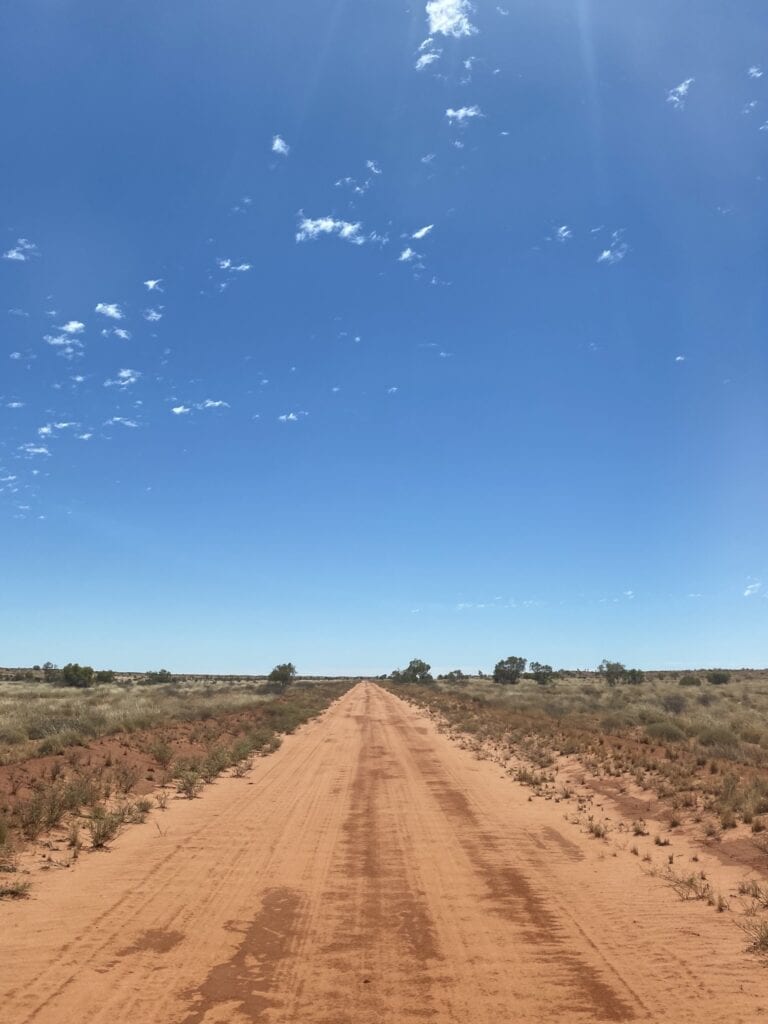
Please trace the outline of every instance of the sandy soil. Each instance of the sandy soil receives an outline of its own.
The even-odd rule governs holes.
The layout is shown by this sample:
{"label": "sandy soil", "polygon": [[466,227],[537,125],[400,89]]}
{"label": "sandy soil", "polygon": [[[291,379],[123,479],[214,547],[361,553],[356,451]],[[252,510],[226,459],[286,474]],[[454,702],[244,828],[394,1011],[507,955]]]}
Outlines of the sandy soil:
{"label": "sandy soil", "polygon": [[744,938],[727,918],[702,905],[680,903],[629,856],[615,856],[565,821],[561,805],[529,799],[529,791],[511,782],[494,763],[477,760],[439,734],[426,716],[372,684],[360,684],[242,779],[223,778],[198,801],[178,800],[152,824],[127,831],[109,852],[84,854],[74,869],[48,872],[36,881],[33,900],[0,906],[0,1016],[5,1024],[103,1024],[245,1024],[249,1022],[360,1024],[412,1021],[537,1024],[625,1021],[712,1024],[752,1024],[768,1016],[768,986],[763,968],[743,952]]}

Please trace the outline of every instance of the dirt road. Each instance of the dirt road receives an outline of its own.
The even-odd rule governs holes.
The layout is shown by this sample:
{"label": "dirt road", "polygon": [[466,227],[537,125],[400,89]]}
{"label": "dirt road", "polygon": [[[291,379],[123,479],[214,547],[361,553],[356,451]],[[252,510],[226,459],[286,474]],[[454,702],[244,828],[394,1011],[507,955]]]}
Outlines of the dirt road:
{"label": "dirt road", "polygon": [[765,972],[744,954],[741,934],[711,908],[677,902],[658,882],[643,875],[635,857],[614,857],[563,819],[562,806],[533,800],[493,763],[478,761],[439,734],[424,716],[373,684],[360,684],[243,779],[222,779],[198,801],[177,800],[151,824],[129,830],[109,852],[83,854],[76,868],[49,872],[35,885],[33,901],[0,907],[0,1017],[5,1024],[300,1024],[359,1024],[421,1022],[476,1024],[574,1024],[603,1021],[669,1022],[675,1024],[750,1024],[768,1017]]}

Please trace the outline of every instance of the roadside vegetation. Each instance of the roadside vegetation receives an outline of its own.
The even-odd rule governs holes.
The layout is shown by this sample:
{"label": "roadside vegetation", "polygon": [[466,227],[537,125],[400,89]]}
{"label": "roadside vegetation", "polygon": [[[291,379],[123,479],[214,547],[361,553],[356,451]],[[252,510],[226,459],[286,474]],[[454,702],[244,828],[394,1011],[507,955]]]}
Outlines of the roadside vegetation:
{"label": "roadside vegetation", "polygon": [[95,683],[92,672],[69,673],[89,680],[87,684],[64,683],[62,677],[0,684],[0,899],[24,898],[30,886],[18,876],[21,851],[43,842],[46,849],[65,849],[64,860],[51,860],[60,867],[73,863],[83,849],[104,850],[126,826],[143,822],[151,810],[166,810],[170,798],[193,799],[225,772],[242,779],[251,769],[255,759],[279,749],[281,738],[318,714],[352,685],[353,680],[321,681],[297,680],[294,666],[276,666],[274,679],[223,682],[182,680],[171,676],[149,684],[134,678]]}
{"label": "roadside vegetation", "polygon": [[480,742],[494,742],[515,750],[540,768],[553,764],[556,757],[573,756],[594,776],[629,780],[667,802],[671,811],[695,811],[711,827],[724,831],[745,823],[757,837],[768,830],[768,673],[754,671],[728,672],[721,670],[649,673],[628,669],[619,662],[604,661],[596,673],[555,671],[534,661],[526,672],[527,660],[511,656],[497,663],[492,675],[468,677],[457,671],[433,679],[427,666],[415,679],[409,670],[392,674],[389,681],[397,693],[432,709],[457,730],[472,735]]}

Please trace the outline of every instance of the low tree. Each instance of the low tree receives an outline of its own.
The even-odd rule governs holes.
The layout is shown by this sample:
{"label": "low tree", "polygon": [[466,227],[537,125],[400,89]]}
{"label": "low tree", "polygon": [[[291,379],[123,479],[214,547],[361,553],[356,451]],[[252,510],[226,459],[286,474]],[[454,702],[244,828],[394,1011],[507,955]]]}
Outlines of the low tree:
{"label": "low tree", "polygon": [[446,682],[457,684],[459,684],[467,681],[467,677],[460,668],[448,672],[443,677]]}
{"label": "low tree", "polygon": [[277,664],[269,674],[267,678],[271,689],[281,692],[296,678],[296,667],[291,663]]}
{"label": "low tree", "polygon": [[428,684],[433,682],[433,678],[431,674],[431,665],[420,659],[412,659],[407,667],[401,670],[395,670],[391,675],[393,681],[405,684]]}
{"label": "low tree", "polygon": [[519,657],[511,656],[496,663],[493,673],[493,678],[495,682],[503,685],[513,685],[518,683],[521,675],[525,670],[527,663],[527,659]]}
{"label": "low tree", "polygon": [[94,672],[92,667],[88,666],[82,666],[77,663],[69,663],[62,668],[61,673],[61,681],[64,685],[79,688],[87,688],[93,685],[93,681]]}
{"label": "low tree", "polygon": [[159,685],[172,682],[173,676],[171,672],[165,669],[161,669],[156,671],[148,671],[140,682],[146,685]]}
{"label": "low tree", "polygon": [[102,684],[108,684],[114,682],[115,678],[115,673],[111,670],[101,670],[94,673],[94,682]]}
{"label": "low tree", "polygon": [[535,662],[531,662],[529,668],[534,680],[540,685],[547,685],[552,679],[554,673],[551,665]]}
{"label": "low tree", "polygon": [[644,681],[645,676],[642,670],[636,669],[630,669],[625,671],[623,681],[624,682],[630,685],[641,685]]}
{"label": "low tree", "polygon": [[714,670],[707,673],[707,679],[711,685],[726,685],[730,680],[730,672],[722,670]]}
{"label": "low tree", "polygon": [[624,678],[626,671],[625,665],[619,662],[604,660],[598,667],[598,672],[605,680],[608,685],[612,687],[618,685]]}
{"label": "low tree", "polygon": [[54,683],[60,681],[61,677],[61,673],[57,665],[56,665],[50,661],[46,661],[42,666],[45,682]]}

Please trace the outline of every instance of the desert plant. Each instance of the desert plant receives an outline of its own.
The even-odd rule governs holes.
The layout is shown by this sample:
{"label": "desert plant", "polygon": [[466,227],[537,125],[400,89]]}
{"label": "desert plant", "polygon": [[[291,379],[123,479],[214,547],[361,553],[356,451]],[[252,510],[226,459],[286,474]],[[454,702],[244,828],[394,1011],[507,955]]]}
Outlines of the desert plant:
{"label": "desert plant", "polygon": [[93,849],[104,849],[111,841],[115,839],[122,829],[125,819],[125,810],[109,811],[102,807],[94,808],[92,816],[87,823],[87,828],[91,838],[91,845]]}
{"label": "desert plant", "polygon": [[180,774],[177,779],[177,788],[179,793],[188,799],[193,799],[197,797],[202,789],[203,783],[199,773],[193,769],[188,769]]}
{"label": "desert plant", "polygon": [[4,882],[0,881],[0,899],[15,900],[23,899],[28,897],[31,886],[29,882],[17,880],[9,882]]}

